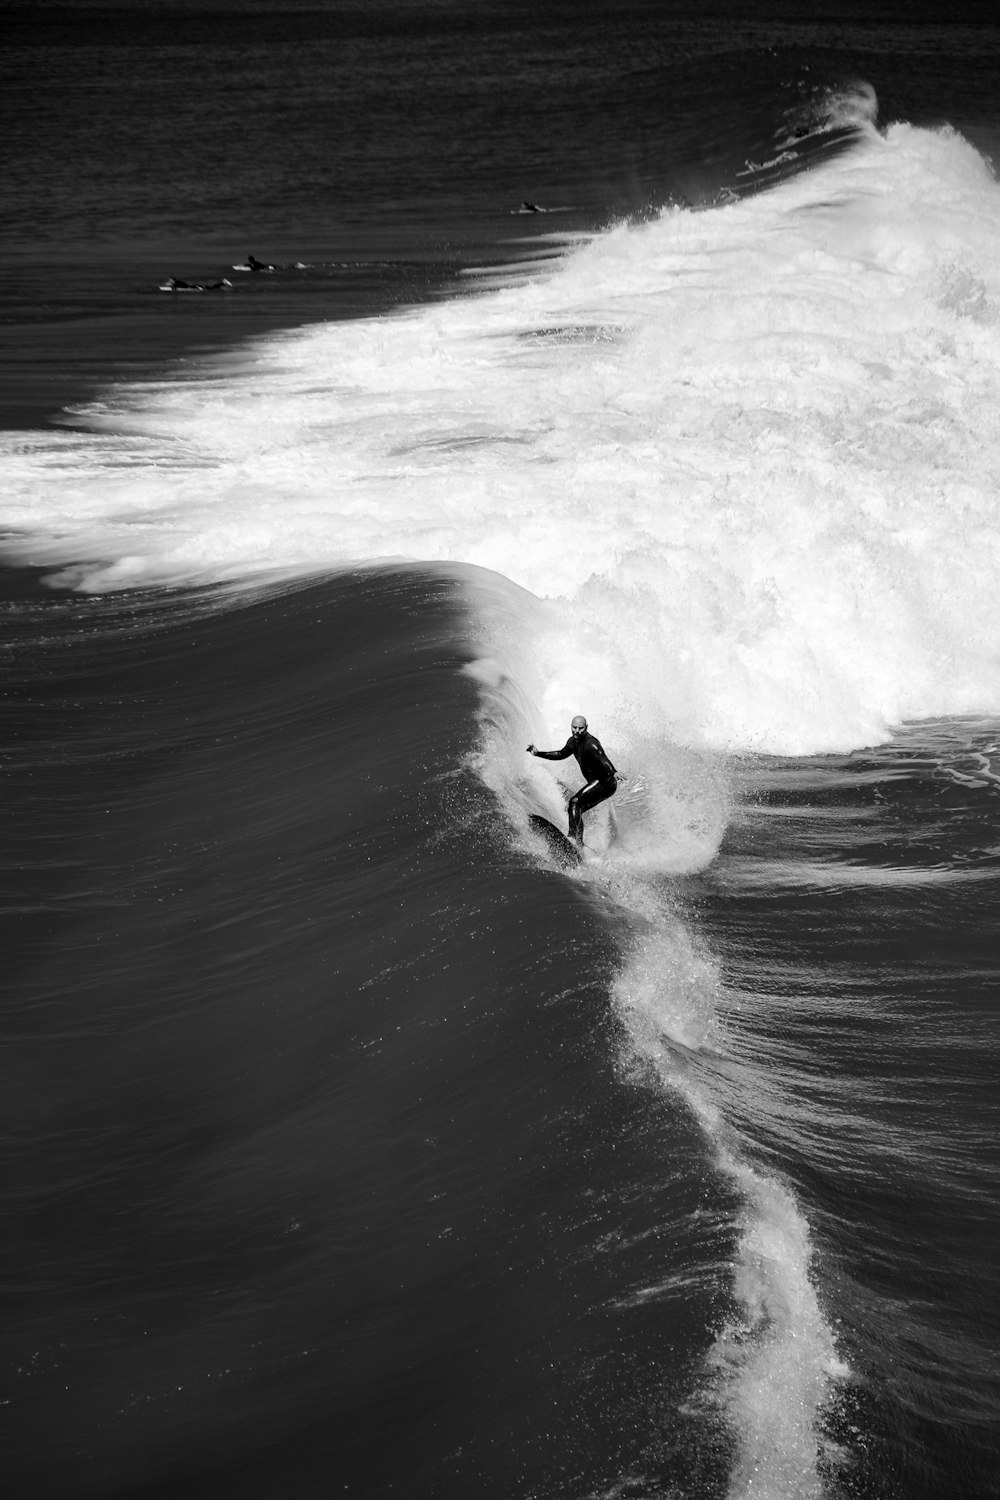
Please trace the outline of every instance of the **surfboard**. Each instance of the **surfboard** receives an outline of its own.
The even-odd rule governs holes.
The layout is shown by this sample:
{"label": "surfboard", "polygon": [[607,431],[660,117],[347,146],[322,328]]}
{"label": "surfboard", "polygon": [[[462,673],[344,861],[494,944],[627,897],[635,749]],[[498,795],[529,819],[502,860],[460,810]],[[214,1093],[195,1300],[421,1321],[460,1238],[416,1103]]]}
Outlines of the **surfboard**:
{"label": "surfboard", "polygon": [[540,835],[547,843],[549,850],[556,862],[566,867],[575,867],[581,863],[582,855],[578,846],[547,819],[537,814],[529,814],[529,822],[534,831]]}

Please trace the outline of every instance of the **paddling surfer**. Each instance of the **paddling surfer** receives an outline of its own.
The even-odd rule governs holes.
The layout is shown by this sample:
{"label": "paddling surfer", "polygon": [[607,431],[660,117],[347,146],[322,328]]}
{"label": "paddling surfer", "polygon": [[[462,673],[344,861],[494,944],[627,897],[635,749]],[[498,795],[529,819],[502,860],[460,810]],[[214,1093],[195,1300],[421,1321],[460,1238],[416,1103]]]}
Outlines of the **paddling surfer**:
{"label": "paddling surfer", "polygon": [[615,794],[618,779],[625,779],[616,770],[597,738],[589,733],[586,719],[578,714],[571,722],[571,736],[562,749],[551,751],[538,750],[532,743],[527,746],[527,752],[539,758],[558,761],[574,755],[587,782],[570,800],[568,805],[569,825],[569,837],[583,845],[583,814]]}

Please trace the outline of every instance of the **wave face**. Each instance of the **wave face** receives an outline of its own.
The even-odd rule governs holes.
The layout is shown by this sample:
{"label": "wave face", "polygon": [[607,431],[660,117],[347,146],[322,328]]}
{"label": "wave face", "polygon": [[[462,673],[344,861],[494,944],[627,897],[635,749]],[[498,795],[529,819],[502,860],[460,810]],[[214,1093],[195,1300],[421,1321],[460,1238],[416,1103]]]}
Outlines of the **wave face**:
{"label": "wave face", "polygon": [[59,576],[89,590],[219,580],[396,558],[466,563],[501,574],[552,607],[537,627],[538,680],[531,693],[545,721],[568,718],[582,698],[627,741],[647,733],[703,745],[805,752],[874,742],[905,717],[996,708],[1000,691],[990,620],[998,541],[993,521],[998,460],[997,403],[1000,193],[985,161],[954,131],[861,125],[853,149],[763,193],[704,211],[668,210],[646,225],[624,225],[568,250],[553,269],[401,316],[319,327],[260,344],[241,371],[121,390],[85,413],[95,435],[21,441],[4,456],[15,494],[7,513],[22,560],[71,566]]}
{"label": "wave face", "polygon": [[713,1171],[700,1127],[662,1091],[631,1086],[615,1066],[622,1033],[607,991],[632,919],[597,888],[561,878],[517,846],[475,769],[479,741],[464,608],[455,582],[408,570],[371,570],[223,599],[215,592],[79,597],[40,593],[7,610],[9,842],[4,846],[4,1271],[14,1297],[5,1311],[5,1465],[11,1492],[44,1496],[314,1493],[336,1482],[362,1494],[485,1495],[612,1493],[624,1474],[654,1493],[663,1474],[712,1494],[725,1486],[733,1444],[717,1409],[688,1410],[727,1266],[737,1194]]}

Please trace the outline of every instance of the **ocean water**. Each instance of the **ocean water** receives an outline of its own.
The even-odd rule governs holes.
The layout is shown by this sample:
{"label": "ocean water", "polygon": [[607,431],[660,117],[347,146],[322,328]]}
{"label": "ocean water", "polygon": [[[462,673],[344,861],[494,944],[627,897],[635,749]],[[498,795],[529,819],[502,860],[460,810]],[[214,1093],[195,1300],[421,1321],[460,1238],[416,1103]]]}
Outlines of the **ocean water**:
{"label": "ocean water", "polygon": [[[2,191],[9,224],[0,331],[3,654],[3,1437],[5,1492],[38,1500],[351,1494],[543,1500],[987,1500],[997,1494],[1000,1313],[999,1100],[1000,663],[995,628],[1000,462],[1000,29],[986,9],[839,5],[812,20],[781,4],[753,20],[735,7],[451,1],[173,4],[4,6]],[[525,755],[527,742],[558,746],[581,711],[628,779],[588,821],[581,868],[553,865],[528,814],[562,820],[574,773]],[[169,276],[228,288],[163,294]]]}

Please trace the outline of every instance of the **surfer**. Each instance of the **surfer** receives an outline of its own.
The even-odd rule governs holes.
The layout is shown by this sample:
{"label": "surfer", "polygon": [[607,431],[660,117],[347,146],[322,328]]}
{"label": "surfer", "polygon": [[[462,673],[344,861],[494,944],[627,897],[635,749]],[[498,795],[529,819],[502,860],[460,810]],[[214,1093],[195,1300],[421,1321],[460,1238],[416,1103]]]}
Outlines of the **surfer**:
{"label": "surfer", "polygon": [[224,279],[206,284],[190,282],[180,278],[169,277],[166,282],[160,285],[159,290],[165,292],[192,291],[198,292],[229,289],[233,285],[228,279]]}
{"label": "surfer", "polygon": [[527,751],[534,756],[550,760],[561,760],[574,755],[587,782],[570,800],[568,805],[569,825],[569,837],[583,845],[583,814],[615,794],[619,779],[624,779],[611,763],[598,739],[589,733],[586,719],[578,714],[571,722],[571,736],[562,749],[551,751],[538,750],[532,743],[527,746]]}

